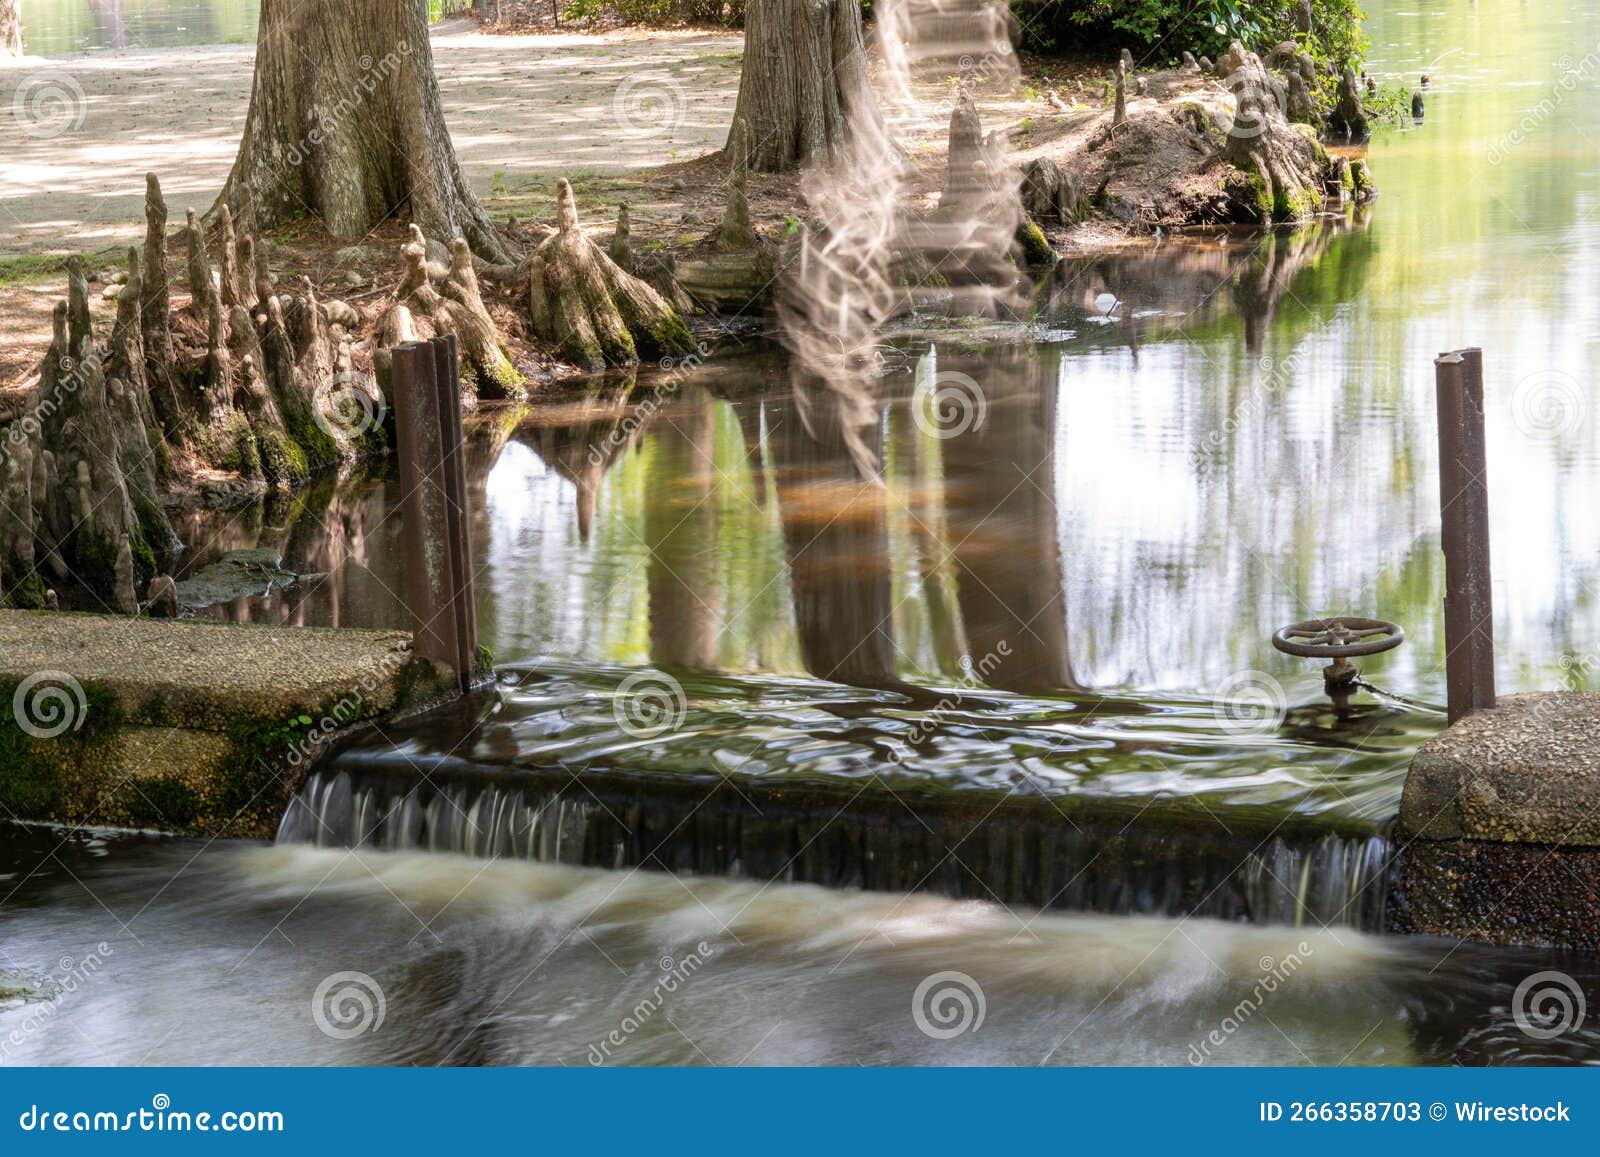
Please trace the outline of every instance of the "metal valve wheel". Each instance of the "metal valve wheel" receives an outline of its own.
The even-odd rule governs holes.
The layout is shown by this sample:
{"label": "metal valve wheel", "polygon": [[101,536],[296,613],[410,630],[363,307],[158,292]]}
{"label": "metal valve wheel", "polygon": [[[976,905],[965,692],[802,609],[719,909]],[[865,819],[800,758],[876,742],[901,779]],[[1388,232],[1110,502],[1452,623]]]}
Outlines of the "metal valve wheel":
{"label": "metal valve wheel", "polygon": [[1282,628],[1274,634],[1272,641],[1274,647],[1282,652],[1303,657],[1343,659],[1381,653],[1399,646],[1404,640],[1404,629],[1394,623],[1382,620],[1354,617],[1336,617],[1301,621]]}
{"label": "metal valve wheel", "polygon": [[1301,621],[1282,628],[1273,635],[1272,644],[1278,650],[1295,656],[1332,659],[1323,673],[1325,690],[1341,715],[1348,709],[1349,700],[1358,683],[1359,672],[1349,658],[1381,653],[1399,646],[1404,640],[1404,631],[1399,625],[1383,620],[1354,617],[1336,617]]}

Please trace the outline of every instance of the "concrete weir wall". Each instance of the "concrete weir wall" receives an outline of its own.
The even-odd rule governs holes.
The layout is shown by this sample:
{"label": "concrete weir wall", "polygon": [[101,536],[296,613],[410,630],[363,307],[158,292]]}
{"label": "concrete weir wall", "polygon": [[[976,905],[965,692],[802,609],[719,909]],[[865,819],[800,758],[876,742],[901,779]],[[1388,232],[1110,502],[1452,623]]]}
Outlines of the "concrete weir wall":
{"label": "concrete weir wall", "polygon": [[41,612],[0,611],[0,817],[110,827],[136,827],[231,836],[271,837],[296,783],[324,743],[351,726],[434,701],[454,691],[454,673],[413,658],[409,633],[252,626]]}
{"label": "concrete weir wall", "polygon": [[1498,706],[1469,714],[1419,750],[1407,775],[1401,810],[1403,922],[1414,932],[1476,940],[1600,951],[1600,693],[1539,693],[1500,697]]}

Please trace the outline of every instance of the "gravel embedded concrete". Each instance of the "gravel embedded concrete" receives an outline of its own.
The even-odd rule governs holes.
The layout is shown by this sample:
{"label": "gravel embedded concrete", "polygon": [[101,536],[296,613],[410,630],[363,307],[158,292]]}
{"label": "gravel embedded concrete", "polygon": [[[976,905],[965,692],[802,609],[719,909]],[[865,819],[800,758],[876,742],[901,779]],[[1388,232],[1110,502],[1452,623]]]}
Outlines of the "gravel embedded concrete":
{"label": "gravel embedded concrete", "polygon": [[1600,692],[1559,692],[1503,696],[1496,708],[1469,715],[1420,748],[1412,762],[1403,793],[1400,820],[1403,831],[1425,839],[1461,839],[1575,846],[1600,846]]}
{"label": "gravel embedded concrete", "polygon": [[350,728],[453,693],[454,674],[413,657],[410,634],[393,631],[306,629],[41,612],[0,611],[0,817],[82,826],[131,827],[241,837],[270,837],[300,777],[330,741]]}
{"label": "gravel embedded concrete", "polygon": [[1504,696],[1495,708],[1468,715],[1419,749],[1406,778],[1399,822],[1401,878],[1394,923],[1404,930],[1436,936],[1587,951],[1600,951],[1600,692],[1561,692]]}
{"label": "gravel embedded concrete", "polygon": [[411,636],[406,632],[273,627],[91,615],[0,610],[0,684],[12,684],[41,671],[61,671],[86,684],[95,684],[116,696],[129,723],[221,731],[238,722],[275,723],[358,691],[371,710],[384,711],[394,707],[410,661]]}

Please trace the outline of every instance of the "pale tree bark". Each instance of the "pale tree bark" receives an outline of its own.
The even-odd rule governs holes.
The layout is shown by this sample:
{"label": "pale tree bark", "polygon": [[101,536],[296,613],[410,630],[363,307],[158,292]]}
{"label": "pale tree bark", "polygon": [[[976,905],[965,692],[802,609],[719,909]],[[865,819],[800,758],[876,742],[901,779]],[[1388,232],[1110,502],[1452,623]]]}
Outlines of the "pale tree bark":
{"label": "pale tree bark", "polygon": [[0,0],[0,57],[19,56],[23,54],[23,44],[21,26],[21,0]]}
{"label": "pale tree bark", "polygon": [[765,172],[792,170],[814,163],[833,164],[848,159],[853,135],[880,116],[868,76],[860,4],[854,0],[752,0],[746,19],[746,48],[730,149],[742,120],[749,130],[746,148],[750,168]]}
{"label": "pale tree bark", "polygon": [[336,237],[358,237],[389,216],[404,215],[438,241],[463,236],[477,255],[500,264],[511,258],[462,173],[445,123],[428,34],[425,0],[262,0],[252,99],[240,150],[222,198],[242,220],[254,212],[253,227],[265,230],[307,215],[319,216]]}

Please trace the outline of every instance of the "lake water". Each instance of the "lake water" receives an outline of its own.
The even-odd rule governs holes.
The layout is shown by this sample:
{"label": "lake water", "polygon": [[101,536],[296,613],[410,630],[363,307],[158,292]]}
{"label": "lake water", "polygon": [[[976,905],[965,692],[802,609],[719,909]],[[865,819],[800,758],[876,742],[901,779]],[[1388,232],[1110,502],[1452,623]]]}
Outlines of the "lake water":
{"label": "lake water", "polygon": [[[1064,268],[1028,331],[887,338],[865,443],[852,446],[827,393],[799,385],[768,349],[727,349],[692,374],[645,373],[476,436],[471,466],[483,641],[508,670],[501,687],[451,716],[385,731],[310,786],[278,848],[130,838],[18,837],[4,888],[5,965],[47,979],[106,942],[105,977],[61,998],[59,1023],[25,1037],[21,1059],[92,1063],[250,1058],[270,1062],[577,1063],[691,954],[705,966],[604,1063],[1185,1063],[1213,1027],[1292,958],[1296,979],[1198,1063],[1496,1063],[1600,1058],[1588,1027],[1543,1041],[1519,1028],[1518,984],[1556,967],[1597,998],[1593,966],[1546,952],[1488,949],[1382,935],[1387,831],[1410,752],[1442,724],[1443,658],[1432,357],[1444,349],[1485,348],[1499,681],[1503,690],[1600,685],[1600,530],[1581,495],[1599,493],[1600,445],[1589,366],[1596,327],[1598,5],[1568,2],[1530,24],[1519,4],[1446,0],[1372,12],[1373,70],[1381,77],[1430,78],[1426,123],[1383,133],[1370,150],[1379,201],[1300,233],[1166,243]],[[328,577],[209,610],[218,617],[343,626],[404,625],[396,488],[378,478],[185,529],[197,567],[225,548],[272,545],[292,570]],[[1034,818],[983,825],[984,856],[906,815],[861,817],[846,840],[818,844],[786,813],[778,863],[755,863],[742,839],[769,796],[712,808],[635,800],[621,819],[585,775],[679,775],[689,787],[730,770],[780,792],[918,791],[942,808],[1028,801],[1089,834],[1044,855]],[[1360,665],[1377,687],[1345,718],[1327,710],[1317,666],[1270,649],[1278,626],[1327,614],[1377,615],[1405,626],[1404,646]],[[387,1028],[349,1040],[319,1030],[310,1006],[319,982],[344,970],[369,976],[387,999]],[[921,980],[950,971],[977,982],[988,1016],[980,1029],[946,1041],[911,1014]],[[673,689],[674,728],[644,740],[623,725],[642,677]],[[977,385],[983,411],[956,434],[928,416],[928,390],[963,380]],[[197,1000],[237,1028],[225,1042],[189,1023]],[[644,848],[615,834],[630,822],[670,833]],[[883,480],[862,479],[863,448]]]}
{"label": "lake water", "polygon": [[24,0],[24,41],[29,54],[47,56],[83,51],[152,48],[251,41],[255,40],[260,0]]}

